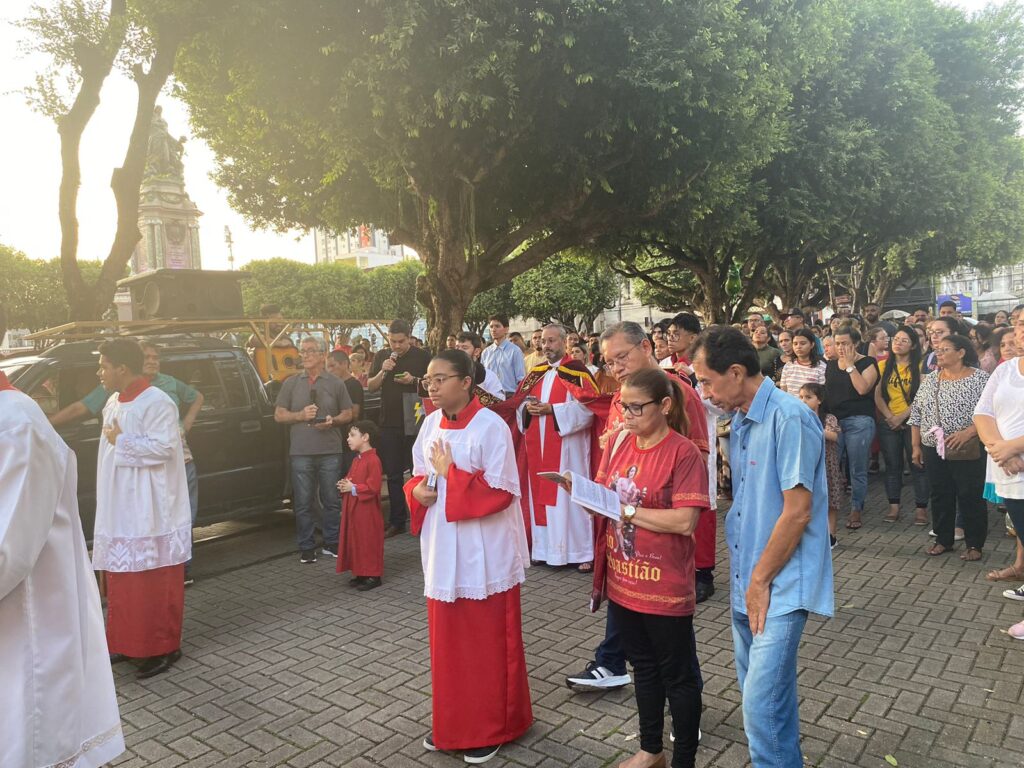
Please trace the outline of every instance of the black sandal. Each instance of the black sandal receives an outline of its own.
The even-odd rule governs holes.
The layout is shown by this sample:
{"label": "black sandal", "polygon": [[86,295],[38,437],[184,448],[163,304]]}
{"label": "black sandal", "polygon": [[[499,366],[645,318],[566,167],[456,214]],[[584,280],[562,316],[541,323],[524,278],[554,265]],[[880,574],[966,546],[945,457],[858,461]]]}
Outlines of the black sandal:
{"label": "black sandal", "polygon": [[938,543],[934,543],[927,548],[926,547],[925,553],[930,556],[937,556],[949,553],[953,551],[954,547],[947,548],[943,545]]}

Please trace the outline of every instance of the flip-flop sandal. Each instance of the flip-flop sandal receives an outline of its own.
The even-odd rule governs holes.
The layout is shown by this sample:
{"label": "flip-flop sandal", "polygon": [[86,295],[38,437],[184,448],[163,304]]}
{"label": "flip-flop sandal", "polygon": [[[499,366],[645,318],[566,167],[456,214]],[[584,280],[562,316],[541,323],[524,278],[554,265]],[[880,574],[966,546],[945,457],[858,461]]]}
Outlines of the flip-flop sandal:
{"label": "flip-flop sandal", "polygon": [[931,544],[931,546],[925,550],[925,553],[930,556],[937,556],[950,553],[955,550],[952,548],[947,548],[940,544]]}
{"label": "flip-flop sandal", "polygon": [[593,565],[592,561],[587,563],[580,563],[577,567],[578,572],[583,573],[593,573]]}
{"label": "flip-flop sandal", "polygon": [[855,521],[849,521],[845,524],[845,528],[849,530],[857,530],[861,528],[863,524],[861,520]]}
{"label": "flip-flop sandal", "polygon": [[974,547],[968,547],[960,557],[961,560],[969,562],[978,561],[982,559],[982,550]]}
{"label": "flip-flop sandal", "polygon": [[986,574],[986,580],[995,582],[1002,581],[1024,581],[1024,573],[1017,571],[1015,567],[1012,566],[1000,569],[995,569]]}

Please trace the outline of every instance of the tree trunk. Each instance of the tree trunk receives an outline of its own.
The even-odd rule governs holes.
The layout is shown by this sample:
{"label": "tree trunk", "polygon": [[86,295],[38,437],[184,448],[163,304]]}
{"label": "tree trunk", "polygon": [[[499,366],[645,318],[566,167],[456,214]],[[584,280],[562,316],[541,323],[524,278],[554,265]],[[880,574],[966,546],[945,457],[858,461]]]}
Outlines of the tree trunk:
{"label": "tree trunk", "polygon": [[121,278],[141,235],[138,225],[139,196],[146,165],[149,133],[157,97],[171,75],[179,44],[178,38],[164,36],[158,42],[158,48],[148,72],[143,72],[139,66],[134,73],[138,92],[137,109],[133,128],[122,166],[113,170],[111,185],[117,208],[117,226],[111,247],[92,292],[92,317],[75,319],[100,319],[113,302],[117,281]]}
{"label": "tree trunk", "polygon": [[83,133],[100,102],[100,91],[124,42],[127,30],[127,0],[111,0],[107,30],[110,40],[96,47],[83,45],[78,52],[81,80],[78,91],[70,109],[57,120],[61,146],[62,177],[58,197],[58,213],[61,230],[60,260],[63,283],[68,302],[70,319],[93,319],[94,298],[92,288],[85,283],[78,265],[79,226],[77,219],[77,200],[81,179],[79,152]]}

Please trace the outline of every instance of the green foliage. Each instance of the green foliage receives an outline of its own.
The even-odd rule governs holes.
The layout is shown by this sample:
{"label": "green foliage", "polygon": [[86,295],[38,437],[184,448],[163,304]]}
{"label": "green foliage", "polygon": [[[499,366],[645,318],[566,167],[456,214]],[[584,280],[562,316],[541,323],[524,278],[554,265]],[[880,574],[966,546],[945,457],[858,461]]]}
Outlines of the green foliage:
{"label": "green foliage", "polygon": [[518,314],[518,308],[512,297],[512,283],[506,283],[477,294],[470,304],[464,316],[464,323],[468,329],[482,335],[488,323],[488,318],[493,315],[500,315],[512,317]]}
{"label": "green foliage", "polygon": [[[10,328],[24,328],[35,331],[69,322],[69,309],[62,283],[59,259],[43,260],[29,258],[21,252],[0,244],[0,273],[5,277],[0,284],[0,300],[7,308]],[[86,279],[94,280],[98,277],[102,264],[97,261],[80,261],[79,266]]]}
{"label": "green foliage", "polygon": [[422,270],[421,265],[413,261],[366,271],[351,265],[336,263],[309,264],[282,258],[268,260],[251,262],[241,269],[251,277],[242,281],[243,305],[247,316],[258,317],[261,304],[275,304],[280,306],[285,317],[299,319],[362,319],[389,320],[400,317],[414,321],[422,315],[415,301],[416,281]]}
{"label": "green foliage", "polygon": [[[707,210],[677,207],[610,249],[617,270],[645,280],[665,299],[675,291],[711,319],[730,321],[754,302],[778,296],[785,306],[819,303],[827,296],[826,270],[862,304],[870,298],[879,300],[898,282],[943,273],[959,263],[992,264],[1018,258],[1024,244],[1022,141],[1016,134],[1024,70],[1024,27],[1017,3],[968,19],[961,11],[926,0],[861,0],[836,5],[826,42],[828,53],[806,68],[792,85],[793,98],[787,113],[785,139],[768,163],[744,177],[735,177],[725,195]],[[725,290],[738,275],[740,292]]]}
{"label": "green foliage", "polygon": [[550,258],[540,265],[514,279],[511,293],[517,314],[534,318],[543,323],[555,321],[567,327],[591,330],[597,317],[606,309],[614,305],[619,293],[619,280],[610,269],[581,253],[571,253]]}
{"label": "green foliage", "polygon": [[358,0],[270,0],[256,4],[225,2],[232,24],[211,27],[183,52],[176,72],[179,92],[189,105],[196,128],[218,156],[217,181],[227,190],[233,205],[261,225],[335,228],[370,222],[389,230],[393,242],[414,246],[426,265],[420,293],[435,332],[442,335],[459,325],[474,295],[508,281],[557,253],[687,199],[707,209],[731,180],[765,163],[780,142],[791,68],[803,69],[808,47],[794,45],[794,34],[825,0],[767,0],[755,3],[714,0],[668,3],[658,0],[604,3],[587,0]]}
{"label": "green foliage", "polygon": [[414,322],[423,317],[424,309],[417,299],[417,282],[423,272],[423,264],[417,261],[406,261],[390,266],[376,268],[367,272],[365,291],[362,297],[363,317],[370,319],[378,319],[389,320],[399,318]]}

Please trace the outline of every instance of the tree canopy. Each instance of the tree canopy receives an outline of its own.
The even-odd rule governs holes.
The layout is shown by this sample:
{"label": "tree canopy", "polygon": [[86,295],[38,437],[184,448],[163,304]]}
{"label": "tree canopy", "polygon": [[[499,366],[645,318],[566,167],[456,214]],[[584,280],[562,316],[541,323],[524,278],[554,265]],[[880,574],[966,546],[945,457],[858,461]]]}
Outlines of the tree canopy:
{"label": "tree canopy", "polygon": [[940,275],[962,262],[984,267],[1021,257],[1024,211],[1021,201],[1021,140],[1017,135],[1024,64],[1024,28],[1016,3],[969,18],[961,11],[924,0],[867,0],[840,5],[831,29],[831,54],[820,59],[797,80],[786,116],[784,141],[769,162],[735,183],[733,193],[709,211],[678,208],[605,244],[618,271],[645,281],[653,295],[697,308],[713,321],[733,321],[753,303],[767,303],[777,295],[786,306],[824,303],[831,285],[853,292],[858,304],[882,299],[894,285],[925,275]]}
{"label": "tree canopy", "polygon": [[[9,327],[14,328],[25,328],[33,332],[65,323],[69,316],[69,306],[63,289],[60,260],[56,258],[49,260],[31,259],[21,252],[0,243],[0,275],[4,276],[0,284],[0,301],[7,309]],[[86,280],[96,280],[102,268],[102,262],[83,260],[78,264]]]}
{"label": "tree canopy", "polygon": [[707,208],[734,179],[765,163],[777,147],[792,68],[803,68],[808,46],[796,44],[814,29],[826,0],[797,0],[598,3],[593,0],[344,0],[327,4],[310,0],[268,0],[257,5],[235,1],[231,25],[210,27],[185,48],[176,71],[180,94],[191,108],[195,127],[218,155],[217,181],[229,191],[233,205],[261,225],[341,228],[368,221],[389,230],[392,241],[412,245],[426,264],[419,294],[436,340],[460,325],[474,295],[508,281],[568,247],[582,245],[626,223],[643,220],[684,199]]}

